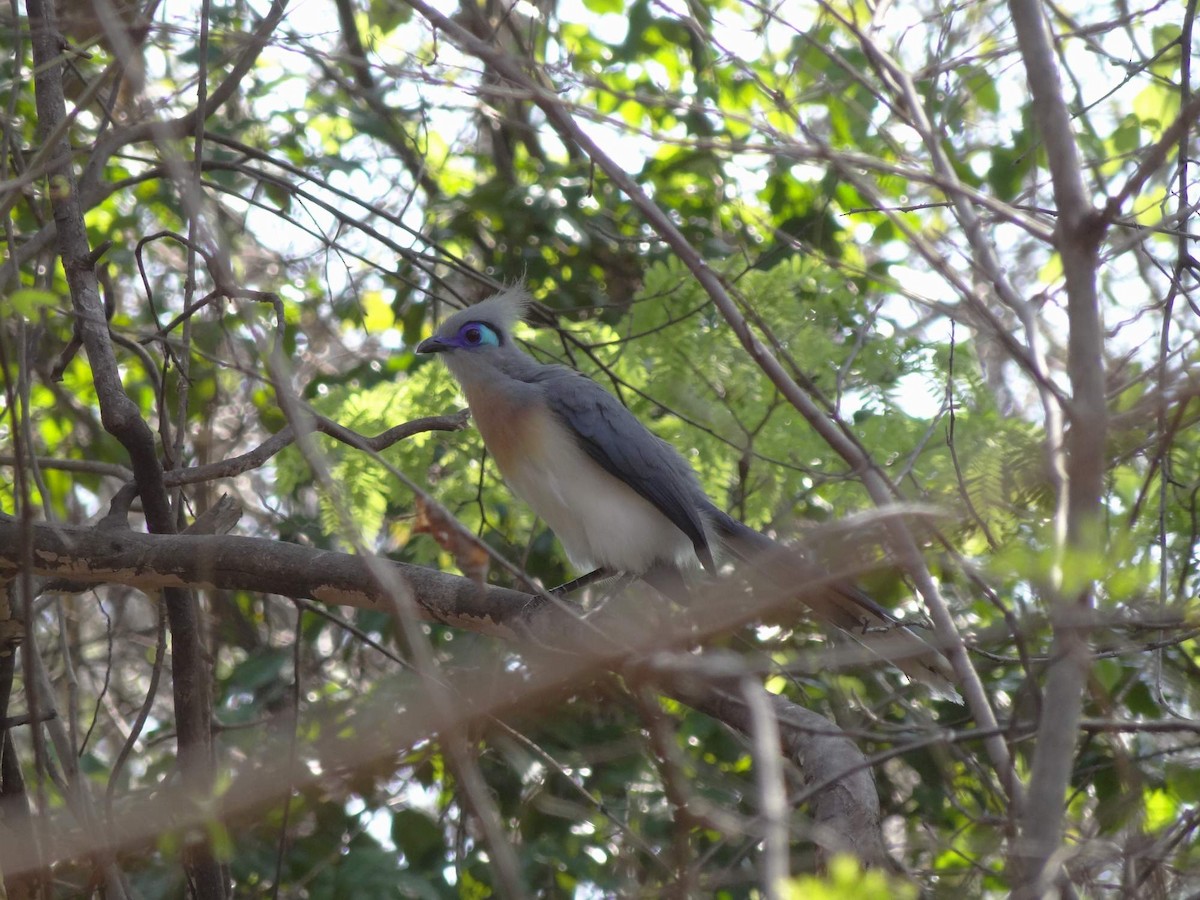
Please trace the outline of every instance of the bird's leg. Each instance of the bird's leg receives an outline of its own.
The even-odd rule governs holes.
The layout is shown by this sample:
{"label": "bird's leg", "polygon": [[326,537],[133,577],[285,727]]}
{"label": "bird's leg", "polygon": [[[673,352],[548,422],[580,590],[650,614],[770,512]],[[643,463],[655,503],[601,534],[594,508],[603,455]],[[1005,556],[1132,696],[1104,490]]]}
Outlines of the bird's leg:
{"label": "bird's leg", "polygon": [[599,568],[551,589],[549,593],[555,596],[563,596],[581,588],[602,580],[613,577],[617,573],[605,568]]}
{"label": "bird's leg", "polygon": [[630,585],[639,580],[639,576],[631,573],[609,571],[610,579],[605,580],[604,585],[598,590],[596,599],[592,607],[593,613],[615,598],[620,596]]}

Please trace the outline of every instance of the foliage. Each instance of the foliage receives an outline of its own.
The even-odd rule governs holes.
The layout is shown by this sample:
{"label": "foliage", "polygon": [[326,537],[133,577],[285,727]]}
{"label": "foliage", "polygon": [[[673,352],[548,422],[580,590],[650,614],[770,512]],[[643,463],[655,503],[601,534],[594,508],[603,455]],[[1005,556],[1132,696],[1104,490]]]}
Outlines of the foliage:
{"label": "foliage", "polygon": [[[800,614],[744,623],[694,650],[696,659],[735,660],[746,677],[843,729],[871,761],[888,846],[903,882],[826,855],[808,805],[789,808],[786,897],[1006,895],[1021,879],[1011,839],[1025,824],[986,741],[998,732],[1025,786],[1038,764],[1037,726],[1056,721],[1050,692],[1064,597],[1087,595],[1092,651],[1063,799],[1066,875],[1082,893],[1174,896],[1196,891],[1197,497],[1195,262],[1190,254],[1195,104],[1187,86],[1195,5],[1045,4],[1085,195],[1094,206],[1108,431],[1088,432],[1074,378],[1080,329],[1058,153],[1025,79],[1028,60],[1006,4],[739,3],[733,0],[462,3],[449,16],[394,0],[293,7],[212,2],[205,18],[166,6],[84,37],[87,0],[66,0],[59,11],[69,41],[64,78],[78,188],[123,388],[168,470],[226,463],[315,414],[369,438],[410,419],[453,413],[463,402],[443,366],[412,351],[448,310],[523,278],[538,302],[519,337],[530,354],[587,372],[688,458],[714,501],[754,527],[801,540],[880,502],[866,469],[939,517],[913,531],[1000,726],[989,732],[977,708],[930,697],[884,666],[844,663],[843,643]],[[535,652],[455,625],[421,625],[429,656],[385,611],[300,607],[280,595],[197,586],[213,700],[217,796],[257,774],[291,779],[250,813],[208,827],[238,896],[487,897],[506,891],[489,816],[509,844],[529,896],[764,896],[764,841],[755,739],[625,672],[603,672],[455,731],[431,719],[422,737],[382,758],[353,756],[374,729],[364,710],[403,709],[461,675],[537,675]],[[135,464],[102,409],[94,359],[73,344],[82,316],[52,203],[68,186],[58,177],[27,10],[0,28],[4,265],[0,270],[0,512],[29,521],[93,524],[121,502]],[[320,550],[374,551],[411,565],[466,572],[462,554],[428,534],[404,474],[515,568],[552,585],[574,577],[550,531],[505,489],[475,430],[422,432],[372,453],[317,432],[248,467],[171,489],[181,527],[232,494],[246,513],[236,530]],[[92,823],[129,810],[174,781],[178,709],[157,643],[159,601],[126,587],[11,581],[13,598],[34,587],[28,634],[52,681],[45,741],[9,727],[19,762],[25,808]],[[114,872],[144,897],[183,892],[193,834],[181,826],[107,857],[65,854],[51,896],[87,895]],[[921,578],[872,545],[862,583],[879,602],[915,622],[926,617]],[[762,351],[751,349],[662,225],[618,185],[626,171],[705,261]],[[29,711],[5,619],[0,630],[0,721]],[[760,363],[768,353],[833,431],[871,461],[859,467]],[[1102,493],[1089,518],[1069,505],[1089,448],[1102,463]],[[601,147],[599,155],[561,125],[568,115]],[[524,582],[493,563],[490,581],[524,590]],[[805,794],[806,774],[789,767],[788,793]],[[113,60],[124,60],[130,77],[114,90]],[[24,827],[0,804],[5,828]]]}

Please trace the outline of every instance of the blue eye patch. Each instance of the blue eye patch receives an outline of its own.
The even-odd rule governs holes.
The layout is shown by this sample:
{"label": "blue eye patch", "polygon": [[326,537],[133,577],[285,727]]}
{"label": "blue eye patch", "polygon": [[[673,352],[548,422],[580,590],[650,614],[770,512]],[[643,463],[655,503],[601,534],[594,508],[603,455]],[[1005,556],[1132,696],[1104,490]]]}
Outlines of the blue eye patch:
{"label": "blue eye patch", "polygon": [[499,335],[493,326],[483,322],[470,322],[461,327],[453,342],[463,348],[468,349],[486,346],[498,346],[502,343]]}

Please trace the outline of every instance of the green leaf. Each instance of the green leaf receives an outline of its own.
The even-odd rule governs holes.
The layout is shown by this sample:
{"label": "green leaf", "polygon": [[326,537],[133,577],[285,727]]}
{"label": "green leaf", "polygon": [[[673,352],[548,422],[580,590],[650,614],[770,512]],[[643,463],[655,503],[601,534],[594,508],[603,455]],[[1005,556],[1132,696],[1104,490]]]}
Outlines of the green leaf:
{"label": "green leaf", "polygon": [[390,831],[392,841],[405,856],[411,866],[419,869],[434,868],[444,857],[446,850],[446,837],[433,819],[421,811],[411,808],[404,808],[393,813]]}
{"label": "green leaf", "polygon": [[53,309],[60,304],[60,296],[50,291],[32,288],[20,288],[8,294],[0,293],[0,316],[15,315],[30,319],[36,319],[41,311]]}
{"label": "green leaf", "polygon": [[291,664],[291,652],[283,649],[260,651],[237,664],[225,680],[227,694],[241,691],[252,692],[279,680],[285,667]]}
{"label": "green leaf", "polygon": [[600,15],[609,14],[619,14],[623,12],[624,8],[624,0],[584,0],[584,5],[589,11]]}
{"label": "green leaf", "polygon": [[918,895],[917,887],[910,882],[889,878],[885,873],[878,871],[863,871],[856,860],[848,856],[838,856],[831,860],[826,877],[806,876],[789,880],[781,886],[781,896],[790,900],[914,900]]}

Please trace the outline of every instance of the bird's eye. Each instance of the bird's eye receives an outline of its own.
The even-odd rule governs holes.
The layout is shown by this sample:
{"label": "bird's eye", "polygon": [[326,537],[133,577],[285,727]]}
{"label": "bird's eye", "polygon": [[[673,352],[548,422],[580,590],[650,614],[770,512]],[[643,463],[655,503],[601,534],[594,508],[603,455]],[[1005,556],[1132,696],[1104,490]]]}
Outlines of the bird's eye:
{"label": "bird's eye", "polygon": [[487,347],[500,347],[500,339],[492,326],[483,322],[468,322],[460,327],[455,338],[455,344],[459,347],[469,349]]}

